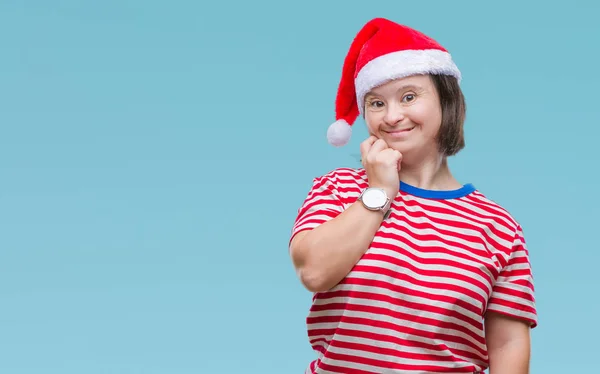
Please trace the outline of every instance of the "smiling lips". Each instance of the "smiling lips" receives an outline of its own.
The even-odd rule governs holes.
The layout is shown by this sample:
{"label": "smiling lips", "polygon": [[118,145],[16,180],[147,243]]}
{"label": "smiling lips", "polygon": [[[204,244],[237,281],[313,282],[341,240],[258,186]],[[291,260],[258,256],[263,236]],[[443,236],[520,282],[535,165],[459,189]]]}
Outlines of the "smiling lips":
{"label": "smiling lips", "polygon": [[401,138],[405,136],[412,131],[415,127],[416,126],[411,127],[406,129],[390,131],[385,131],[392,137],[397,138]]}

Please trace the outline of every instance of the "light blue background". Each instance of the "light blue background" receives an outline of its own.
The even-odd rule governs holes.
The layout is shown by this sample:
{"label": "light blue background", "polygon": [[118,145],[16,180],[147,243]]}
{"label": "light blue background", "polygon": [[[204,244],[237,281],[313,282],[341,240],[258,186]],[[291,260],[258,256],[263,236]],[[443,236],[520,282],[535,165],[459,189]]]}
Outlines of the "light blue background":
{"label": "light blue background", "polygon": [[358,143],[367,136],[362,120],[356,123],[352,143],[340,150],[328,146],[324,132],[333,119],[334,99],[343,58],[354,35],[366,20],[380,15],[425,31],[450,49],[464,76],[463,88],[468,101],[467,148],[450,162],[455,174],[507,208],[524,226],[534,268],[540,325],[533,333],[532,373],[572,373],[596,369],[600,308],[598,283],[598,194],[599,78],[598,7],[578,1],[559,5],[522,1],[484,4],[480,2],[404,1],[223,2],[114,0],[96,1],[3,1],[0,9],[0,374],[187,373],[301,373],[313,356],[303,327],[311,296],[297,280],[287,253],[289,230],[314,177],[340,166],[357,166]]}

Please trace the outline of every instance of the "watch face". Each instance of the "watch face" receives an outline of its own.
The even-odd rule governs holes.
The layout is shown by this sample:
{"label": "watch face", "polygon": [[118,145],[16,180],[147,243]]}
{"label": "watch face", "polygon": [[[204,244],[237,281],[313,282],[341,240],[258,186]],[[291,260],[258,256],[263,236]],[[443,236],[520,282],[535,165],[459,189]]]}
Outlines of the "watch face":
{"label": "watch face", "polygon": [[365,205],[372,208],[379,208],[383,207],[386,202],[387,198],[385,192],[381,190],[377,189],[368,189],[363,195],[362,199]]}

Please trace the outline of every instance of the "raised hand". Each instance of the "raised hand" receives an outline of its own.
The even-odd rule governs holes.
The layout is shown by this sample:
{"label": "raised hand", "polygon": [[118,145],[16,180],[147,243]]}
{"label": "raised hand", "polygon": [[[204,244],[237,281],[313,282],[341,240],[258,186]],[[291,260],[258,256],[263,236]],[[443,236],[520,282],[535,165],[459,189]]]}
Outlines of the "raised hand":
{"label": "raised hand", "polygon": [[400,152],[389,147],[385,141],[374,136],[370,136],[369,138],[362,142],[360,147],[363,167],[366,171],[370,187],[375,187],[384,189],[390,199],[394,199],[397,195],[399,190],[399,172],[401,167],[402,155]]}

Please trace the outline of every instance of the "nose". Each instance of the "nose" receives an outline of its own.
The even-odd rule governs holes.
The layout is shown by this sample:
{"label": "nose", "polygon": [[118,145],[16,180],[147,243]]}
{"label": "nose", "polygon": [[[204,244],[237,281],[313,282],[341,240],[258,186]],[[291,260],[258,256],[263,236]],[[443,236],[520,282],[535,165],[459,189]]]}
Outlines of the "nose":
{"label": "nose", "polygon": [[393,126],[402,121],[405,117],[404,109],[399,104],[395,103],[389,103],[384,117],[384,121],[390,126]]}

